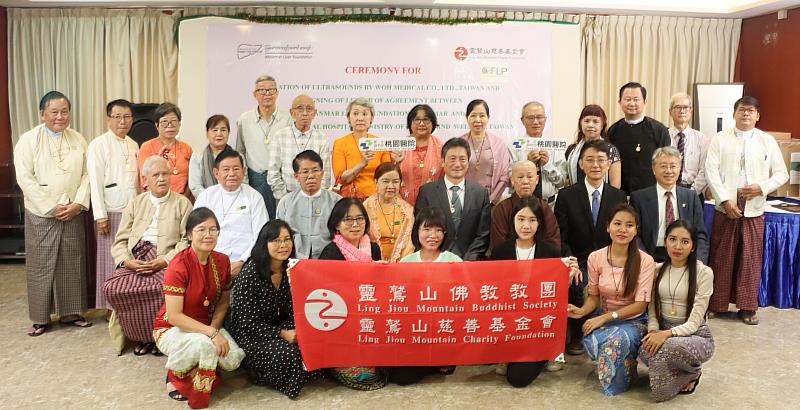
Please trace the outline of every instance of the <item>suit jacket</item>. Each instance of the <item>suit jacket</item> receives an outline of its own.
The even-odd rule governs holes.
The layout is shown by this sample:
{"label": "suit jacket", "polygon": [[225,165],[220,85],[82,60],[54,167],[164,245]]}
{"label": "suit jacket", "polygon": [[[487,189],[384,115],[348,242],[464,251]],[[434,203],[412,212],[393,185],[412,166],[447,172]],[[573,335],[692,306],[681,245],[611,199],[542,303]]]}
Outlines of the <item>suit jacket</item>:
{"label": "suit jacket", "polygon": [[618,204],[627,202],[626,193],[608,184],[604,184],[600,204],[597,223],[593,225],[588,191],[583,180],[561,190],[557,198],[554,212],[560,228],[562,256],[575,256],[578,260],[580,266],[585,267],[586,261],[590,253],[609,244],[610,240],[607,230],[607,225],[612,211]]}
{"label": "suit jacket", "polygon": [[[657,189],[655,185],[633,192],[630,198],[630,204],[639,212],[640,222],[640,228],[639,241],[641,249],[653,256],[655,252],[660,221]],[[708,262],[709,243],[704,221],[704,212],[703,205],[695,191],[680,186],[676,188],[678,218],[689,221],[697,231],[697,258],[704,263]]]}
{"label": "suit jacket", "polygon": [[[324,247],[318,259],[323,260],[346,260],[344,256],[341,252],[338,247],[334,242],[330,242],[329,244]],[[381,253],[380,246],[374,242],[370,242],[372,260],[377,261],[381,260]]]}
{"label": "suit jacket", "polygon": [[[491,260],[517,260],[516,247],[516,239],[510,239],[495,247],[492,251],[491,256]],[[534,253],[534,259],[555,258],[561,258],[561,251],[556,247],[547,242],[541,241],[537,241]]]}
{"label": "suit jacket", "polygon": [[464,203],[462,209],[462,217],[457,231],[450,212],[450,204],[444,179],[440,179],[421,185],[415,206],[415,216],[422,208],[431,207],[440,208],[447,217],[447,232],[455,232],[455,236],[451,234],[449,242],[445,244],[445,248],[467,261],[480,260],[486,252],[489,244],[490,219],[490,205],[489,198],[486,188],[465,180]]}

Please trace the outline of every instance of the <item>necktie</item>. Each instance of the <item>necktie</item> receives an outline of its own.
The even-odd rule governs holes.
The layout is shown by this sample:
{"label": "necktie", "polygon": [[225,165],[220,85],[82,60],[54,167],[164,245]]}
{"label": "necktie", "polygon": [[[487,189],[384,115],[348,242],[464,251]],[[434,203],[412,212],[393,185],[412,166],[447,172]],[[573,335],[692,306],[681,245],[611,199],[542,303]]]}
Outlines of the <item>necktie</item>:
{"label": "necktie", "polygon": [[685,164],[685,136],[683,132],[679,132],[677,135],[678,138],[677,143],[677,149],[681,155],[681,169],[678,180],[679,184],[683,181],[682,176],[684,172]]}
{"label": "necktie", "polygon": [[596,225],[599,213],[600,199],[600,194],[599,190],[594,190],[592,194],[591,210],[593,222],[594,225]]}
{"label": "necktie", "polygon": [[665,208],[665,223],[668,227],[673,221],[674,223],[675,217],[674,210],[671,198],[672,198],[672,192],[666,192],[665,195],[666,199]]}
{"label": "necktie", "polygon": [[455,185],[450,188],[451,192],[450,205],[450,209],[454,223],[457,228],[460,223],[462,211],[462,205],[459,196],[460,186]]}

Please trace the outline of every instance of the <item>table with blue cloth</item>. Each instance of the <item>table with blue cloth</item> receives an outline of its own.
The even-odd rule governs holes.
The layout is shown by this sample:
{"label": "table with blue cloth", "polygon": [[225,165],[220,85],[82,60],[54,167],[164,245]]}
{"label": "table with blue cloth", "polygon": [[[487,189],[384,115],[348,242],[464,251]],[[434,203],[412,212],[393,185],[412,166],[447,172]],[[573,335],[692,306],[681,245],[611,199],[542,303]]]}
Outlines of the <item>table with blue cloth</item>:
{"label": "table with blue cloth", "polygon": [[[800,213],[790,212],[767,205],[765,212],[764,244],[760,287],[759,292],[759,307],[774,306],[780,308],[800,308]],[[704,208],[704,219],[709,238],[713,235],[712,228],[714,212],[714,202],[706,201]],[[769,201],[776,200],[794,204],[800,204],[799,200],[788,198],[777,198],[769,197]]]}

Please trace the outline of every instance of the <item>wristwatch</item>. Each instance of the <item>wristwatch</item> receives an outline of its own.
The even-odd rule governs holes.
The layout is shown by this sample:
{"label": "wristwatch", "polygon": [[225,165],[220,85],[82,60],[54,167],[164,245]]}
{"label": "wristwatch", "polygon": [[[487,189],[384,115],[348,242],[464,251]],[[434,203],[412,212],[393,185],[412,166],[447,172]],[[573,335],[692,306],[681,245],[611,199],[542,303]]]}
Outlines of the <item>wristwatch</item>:
{"label": "wristwatch", "polygon": [[619,316],[617,312],[612,310],[611,315],[612,320],[616,320],[619,319]]}

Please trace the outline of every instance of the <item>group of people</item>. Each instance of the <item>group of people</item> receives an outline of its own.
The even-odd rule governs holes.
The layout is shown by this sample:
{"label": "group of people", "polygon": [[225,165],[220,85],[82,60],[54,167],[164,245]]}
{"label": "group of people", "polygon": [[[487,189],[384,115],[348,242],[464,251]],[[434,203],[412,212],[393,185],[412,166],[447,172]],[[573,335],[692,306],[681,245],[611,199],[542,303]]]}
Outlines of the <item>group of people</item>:
{"label": "group of people", "polygon": [[[71,101],[60,92],[48,92],[39,103],[42,123],[21,136],[13,151],[18,182],[24,192],[30,337],[49,331],[51,312],[63,323],[84,327],[92,325],[83,315],[87,307],[82,211],[93,211],[97,240],[97,309],[108,309],[138,354],[166,354],[168,396],[197,408],[207,407],[218,370],[233,370],[243,362],[253,383],[271,386],[294,399],[304,384],[326,373],[352,389],[373,390],[391,382],[410,385],[431,374],[451,374],[456,367],[355,367],[306,372],[296,338],[287,267],[291,258],[393,263],[564,258],[570,272],[567,354],[586,354],[595,362],[603,392],[611,396],[625,391],[636,376],[637,359],[649,365],[653,400],[661,401],[695,390],[700,380],[701,365],[712,356],[715,345],[705,317],[726,313],[732,300],[743,323],[757,324],[757,296],[761,264],[765,197],[789,178],[775,139],[756,128],[760,107],[754,97],[741,97],[734,106],[735,127],[709,139],[690,127],[691,97],[680,92],[671,98],[670,113],[675,125],[669,129],[644,114],[646,88],[636,82],[623,85],[618,98],[625,117],[609,127],[602,107],[588,104],[579,115],[577,140],[561,159],[546,150],[510,150],[502,138],[487,131],[489,107],[483,99],[470,102],[465,113],[470,132],[444,141],[433,135],[438,125],[434,109],[420,104],[408,111],[407,126],[417,148],[403,152],[360,152],[357,140],[368,136],[375,113],[371,101],[358,97],[346,107],[351,133],[332,141],[313,126],[315,101],[304,94],[293,99],[288,113],[277,107],[278,85],[272,76],[257,77],[253,93],[258,105],[238,118],[235,149],[228,144],[230,121],[222,115],[211,116],[206,123],[208,145],[199,154],[177,139],[182,114],[177,106],[164,102],[155,112],[158,136],[139,147],[128,135],[133,119],[130,102],[115,99],[106,106],[108,131],[87,145],[85,137],[69,127]],[[544,369],[559,370],[560,362],[499,363],[497,370],[515,387],[529,386]],[[531,101],[522,108],[521,120],[529,138],[541,138],[547,119],[544,105]],[[703,221],[703,199],[714,196],[717,206],[710,236]]]}

